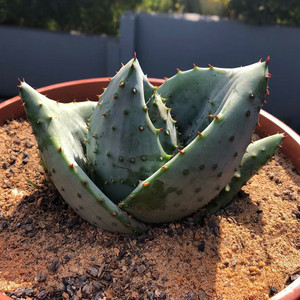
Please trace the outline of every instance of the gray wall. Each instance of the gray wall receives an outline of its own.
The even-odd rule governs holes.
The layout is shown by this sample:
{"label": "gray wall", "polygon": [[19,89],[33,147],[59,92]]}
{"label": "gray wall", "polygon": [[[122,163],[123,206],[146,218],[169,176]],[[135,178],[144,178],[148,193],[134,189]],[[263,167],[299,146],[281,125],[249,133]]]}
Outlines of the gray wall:
{"label": "gray wall", "polygon": [[119,47],[117,38],[102,36],[89,36],[55,32],[0,26],[0,97],[4,98],[17,94],[17,78],[25,78],[27,82],[36,87],[40,87],[51,84],[61,82],[79,79],[106,76],[108,72],[112,72],[111,68],[114,63],[119,60]]}
{"label": "gray wall", "polygon": [[150,77],[169,77],[175,74],[177,67],[183,70],[191,68],[194,62],[199,66],[205,66],[209,64],[220,67],[234,67],[254,63],[260,58],[271,57],[270,68],[272,75],[270,82],[270,94],[268,103],[263,108],[283,120],[296,130],[300,132],[300,90],[298,86],[300,82],[300,28],[272,26],[259,26],[247,25],[237,21],[220,19],[212,17],[203,17],[193,14],[180,15],[142,14],[126,13],[121,18],[120,36],[116,38],[101,36],[90,36],[4,27],[0,27],[0,98],[16,95],[16,77],[25,77],[26,81],[36,87],[69,80],[105,76],[113,76],[119,67],[121,61],[125,63],[130,59],[135,51],[145,73]]}

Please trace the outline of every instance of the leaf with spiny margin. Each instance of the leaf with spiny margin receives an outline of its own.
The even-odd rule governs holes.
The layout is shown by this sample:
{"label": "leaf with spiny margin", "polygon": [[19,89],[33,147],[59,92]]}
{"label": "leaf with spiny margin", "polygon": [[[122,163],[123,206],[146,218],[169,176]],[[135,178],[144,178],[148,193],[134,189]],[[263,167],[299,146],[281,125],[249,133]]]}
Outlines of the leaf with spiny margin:
{"label": "leaf with spiny margin", "polygon": [[144,74],[143,80],[144,96],[144,97],[146,104],[151,97],[155,90],[155,88],[148,80],[147,76],[145,75]]}
{"label": "leaf with spiny margin", "polygon": [[168,100],[168,104],[172,109],[172,114],[176,120],[178,129],[181,134],[179,137],[180,145],[185,146],[189,144],[197,135],[197,131],[203,131],[209,125],[213,118],[207,115],[218,114],[226,102],[227,97],[232,94],[236,87],[237,82],[241,79],[246,76],[247,69],[242,67],[229,69],[212,67],[213,68],[204,68],[194,67],[193,69],[186,71],[179,72],[175,75],[164,82],[157,90],[160,95]]}
{"label": "leaf with spiny margin", "polygon": [[96,102],[87,101],[83,102],[60,103],[49,99],[36,91],[26,83],[22,81],[20,91],[20,95],[26,112],[33,129],[40,150],[47,148],[49,138],[57,138],[62,140],[61,147],[68,151],[69,155],[76,157],[77,162],[83,169],[86,161],[84,152],[86,136],[88,131],[86,123],[88,118],[91,116],[96,106]]}
{"label": "leaf with spiny margin", "polygon": [[137,187],[125,200],[120,203],[120,207],[142,221],[152,223],[167,222],[180,219],[198,210],[216,197],[231,179],[235,172],[239,167],[242,158],[249,143],[258,120],[259,113],[264,97],[267,84],[266,78],[267,68],[265,63],[257,63],[241,69],[226,71],[235,74],[235,80],[228,82],[227,92],[220,112],[202,133],[195,138],[192,142],[159,170]]}
{"label": "leaf with spiny margin", "polygon": [[115,75],[110,84],[100,98],[101,104],[97,106],[91,118],[88,143],[87,144],[87,153],[88,163],[90,167],[90,175],[93,180],[113,202],[117,203],[129,194],[138,185],[139,180],[143,180],[150,176],[166,162],[171,158],[165,153],[160,143],[158,135],[158,131],[153,125],[149,117],[145,101],[144,90],[144,82],[145,78],[137,59],[132,59]]}
{"label": "leaf with spiny margin", "polygon": [[29,120],[32,125],[42,158],[54,184],[67,203],[81,216],[93,224],[110,231],[129,233],[140,233],[145,231],[145,226],[131,218],[107,198],[103,193],[90,179],[86,174],[84,168],[85,164],[84,147],[84,142],[86,138],[87,130],[85,121],[87,117],[91,115],[97,103],[93,102],[71,103],[63,104],[49,99],[36,91],[23,81],[20,88],[20,95],[25,107]]}
{"label": "leaf with spiny margin", "polygon": [[177,147],[177,132],[175,126],[175,122],[171,116],[170,110],[166,106],[163,102],[161,96],[155,92],[152,96],[147,103],[147,106],[149,110],[149,116],[152,122],[156,127],[162,129],[159,133],[159,138],[163,148],[166,153],[172,154]]}
{"label": "leaf with spiny margin", "polygon": [[246,152],[243,157],[241,163],[241,167],[232,178],[229,184],[224,187],[217,197],[210,202],[198,213],[192,218],[198,219],[206,215],[211,215],[215,213],[222,208],[226,207],[230,203],[231,203],[236,195],[240,190],[246,183],[261,167],[265,165],[268,160],[273,156],[278,149],[283,140],[284,136],[283,134],[276,134],[256,141],[250,144],[247,148]]}

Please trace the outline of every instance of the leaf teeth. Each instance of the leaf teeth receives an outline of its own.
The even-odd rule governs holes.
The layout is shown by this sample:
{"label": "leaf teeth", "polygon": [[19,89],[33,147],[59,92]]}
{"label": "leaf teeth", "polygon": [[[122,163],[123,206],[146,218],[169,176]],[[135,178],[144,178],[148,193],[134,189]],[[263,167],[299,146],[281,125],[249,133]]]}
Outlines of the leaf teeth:
{"label": "leaf teeth", "polygon": [[269,73],[265,75],[265,77],[267,80],[271,78],[271,73]]}
{"label": "leaf teeth", "polygon": [[212,118],[216,118],[214,119],[219,120],[220,118],[221,117],[215,114],[209,114],[208,117]]}
{"label": "leaf teeth", "polygon": [[266,66],[267,66],[270,60],[270,56],[268,56],[265,61]]}

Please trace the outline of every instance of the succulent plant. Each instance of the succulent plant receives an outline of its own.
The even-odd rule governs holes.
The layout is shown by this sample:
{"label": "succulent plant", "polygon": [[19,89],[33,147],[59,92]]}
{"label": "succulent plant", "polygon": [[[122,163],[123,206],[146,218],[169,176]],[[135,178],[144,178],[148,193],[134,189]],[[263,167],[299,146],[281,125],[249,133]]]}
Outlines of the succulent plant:
{"label": "succulent plant", "polygon": [[226,69],[212,67],[200,68],[195,65],[193,69],[183,72],[177,69],[177,74],[167,80],[158,88],[151,85],[140,66],[135,56],[112,78],[108,86],[96,102],[90,101],[64,104],[50,99],[40,94],[23,81],[19,87],[22,100],[37,141],[43,163],[54,184],[67,203],[80,215],[91,223],[107,230],[125,233],[143,233],[147,228],[146,223],[158,223],[178,220],[200,210],[208,214],[228,204],[251,175],[273,155],[283,139],[283,135],[279,134],[254,142],[250,143],[267,90],[267,83],[270,76],[267,69],[268,59],[245,67]]}

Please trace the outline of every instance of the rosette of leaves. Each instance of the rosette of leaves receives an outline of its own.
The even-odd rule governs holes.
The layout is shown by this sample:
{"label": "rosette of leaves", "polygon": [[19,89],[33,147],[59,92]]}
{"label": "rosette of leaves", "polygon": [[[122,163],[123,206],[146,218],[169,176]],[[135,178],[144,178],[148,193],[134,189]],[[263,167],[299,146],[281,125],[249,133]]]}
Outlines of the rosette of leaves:
{"label": "rosette of leaves", "polygon": [[168,222],[180,219],[202,209],[211,212],[229,203],[252,174],[272,156],[282,141],[283,135],[279,134],[251,143],[252,135],[258,121],[259,112],[262,106],[267,89],[267,83],[270,76],[267,69],[268,60],[244,67],[227,69],[212,67],[200,68],[195,65],[193,69],[183,72],[178,70],[176,75],[168,79],[158,88],[151,85],[143,72],[135,56],[111,80],[107,88],[99,97],[99,102],[59,103],[40,94],[23,81],[19,87],[23,103],[37,141],[43,163],[55,186],[65,200],[78,214],[91,223],[110,231],[125,233],[141,233],[145,231],[148,223]]}

